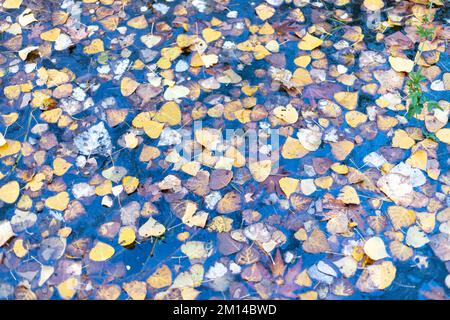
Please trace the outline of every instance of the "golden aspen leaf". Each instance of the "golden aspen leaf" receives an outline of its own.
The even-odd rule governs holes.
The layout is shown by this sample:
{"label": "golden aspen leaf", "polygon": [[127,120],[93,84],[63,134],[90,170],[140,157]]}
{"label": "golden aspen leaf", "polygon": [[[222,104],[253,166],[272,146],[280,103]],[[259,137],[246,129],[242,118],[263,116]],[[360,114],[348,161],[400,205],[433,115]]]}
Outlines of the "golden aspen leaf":
{"label": "golden aspen leaf", "polygon": [[69,300],[73,298],[78,290],[78,286],[79,284],[78,279],[74,277],[71,277],[62,282],[57,286],[58,292],[62,299],[67,300]]}
{"label": "golden aspen leaf", "polygon": [[378,11],[385,6],[383,0],[364,0],[363,5],[367,10],[374,11]]}
{"label": "golden aspen leaf", "polygon": [[21,88],[20,85],[12,85],[10,86],[5,86],[3,90],[5,97],[11,100],[18,98],[21,92]]}
{"label": "golden aspen leaf", "polygon": [[398,57],[394,57],[390,56],[389,58],[389,62],[392,68],[397,72],[406,72],[408,73],[412,71],[414,67],[414,61],[410,60],[410,59]]}
{"label": "golden aspen leaf", "polygon": [[352,151],[354,147],[354,146],[353,142],[347,140],[343,140],[337,142],[331,143],[332,153],[337,160],[341,161],[345,159]]}
{"label": "golden aspen leaf", "polygon": [[330,176],[326,176],[324,177],[320,177],[315,179],[314,182],[315,185],[323,189],[330,189],[333,184],[333,178]]}
{"label": "golden aspen leaf", "polygon": [[100,196],[102,196],[113,193],[112,192],[112,182],[109,180],[105,180],[102,184],[98,185],[95,189],[95,193]]}
{"label": "golden aspen leaf", "polygon": [[180,124],[181,120],[181,111],[179,105],[173,101],[169,101],[164,104],[156,114],[154,118],[154,120],[159,122],[166,123],[171,126],[174,126]]}
{"label": "golden aspen leaf", "polygon": [[366,241],[363,248],[365,253],[369,256],[369,258],[375,261],[383,259],[389,256],[386,250],[385,245],[383,241],[380,237],[375,237],[368,238]]}
{"label": "golden aspen leaf", "polygon": [[147,280],[147,282],[151,287],[155,289],[159,289],[170,286],[172,283],[172,274],[170,268],[166,265],[164,264],[158,268]]}
{"label": "golden aspen leaf", "polygon": [[258,30],[258,33],[261,35],[270,35],[274,33],[275,31],[271,25],[267,22],[265,22],[263,26]]}
{"label": "golden aspen leaf", "polygon": [[100,39],[95,39],[91,41],[91,43],[87,46],[85,46],[83,50],[85,54],[95,54],[99,53],[104,52],[104,44],[102,40]]}
{"label": "golden aspen leaf", "polygon": [[61,116],[62,112],[63,111],[59,108],[55,108],[55,109],[45,111],[41,113],[40,118],[41,119],[46,122],[49,123],[57,123]]}
{"label": "golden aspen leaf", "polygon": [[139,15],[141,16],[138,16],[129,20],[128,19],[127,25],[133,28],[138,29],[144,29],[148,27],[148,23],[144,15]]}
{"label": "golden aspen leaf", "polygon": [[415,141],[408,135],[406,131],[400,129],[395,131],[394,136],[392,140],[392,145],[393,147],[397,147],[403,149],[409,149],[415,145]]}
{"label": "golden aspen leaf", "polygon": [[354,128],[355,128],[364,123],[367,121],[368,117],[367,115],[358,111],[350,111],[345,114],[346,123],[347,121],[348,125]]}
{"label": "golden aspen leaf", "polygon": [[18,9],[21,5],[23,1],[24,0],[5,0],[2,5],[4,9]]}
{"label": "golden aspen leaf", "polygon": [[418,150],[412,154],[405,162],[413,167],[418,168],[425,171],[427,168],[427,152],[424,150]]}
{"label": "golden aspen leaf", "polygon": [[69,198],[69,194],[66,192],[61,192],[53,196],[46,199],[45,204],[48,208],[59,211],[64,211],[67,207],[69,203],[70,199]]}
{"label": "golden aspen leaf", "polygon": [[311,61],[311,57],[307,55],[302,55],[304,56],[300,56],[295,59],[294,62],[296,65],[302,68],[306,68],[309,64]]}
{"label": "golden aspen leaf", "polygon": [[358,101],[358,92],[348,92],[344,91],[342,92],[338,92],[334,94],[334,99],[341,105],[349,110],[353,110],[356,108]]}
{"label": "golden aspen leaf", "polygon": [[20,192],[20,186],[18,182],[16,181],[11,181],[0,187],[0,201],[2,201],[6,203],[11,204],[15,202],[19,196]]}
{"label": "golden aspen leaf", "polygon": [[209,43],[214,41],[220,38],[222,34],[220,31],[212,29],[213,28],[206,28],[202,31],[202,35],[206,42]]}
{"label": "golden aspen leaf", "polygon": [[390,286],[395,278],[396,274],[396,269],[391,261],[383,261],[382,263],[370,265],[365,268],[356,283],[356,287],[363,292],[373,292],[379,290],[383,290]]}
{"label": "golden aspen leaf", "polygon": [[23,239],[18,239],[14,242],[13,249],[13,250],[15,254],[18,258],[22,258],[27,255],[28,251],[28,250],[25,244],[24,243]]}
{"label": "golden aspen leaf", "polygon": [[450,128],[442,128],[436,132],[436,137],[441,141],[447,144],[450,144]]}
{"label": "golden aspen leaf", "polygon": [[286,159],[295,159],[304,157],[305,155],[309,153],[309,152],[301,143],[298,139],[295,139],[291,137],[288,137],[285,142],[282,148],[281,155]]}
{"label": "golden aspen leaf", "polygon": [[157,122],[157,121],[150,120],[144,124],[144,131],[149,137],[153,139],[157,139],[160,135],[164,127],[164,123]]}
{"label": "golden aspen leaf", "polygon": [[265,4],[259,4],[255,9],[255,11],[259,18],[264,21],[272,17],[275,13],[275,9],[272,7]]}
{"label": "golden aspen leaf", "polygon": [[262,182],[268,178],[271,172],[272,168],[272,164],[271,160],[263,160],[261,161],[255,161],[250,163],[249,165],[249,169],[252,175],[257,182]]}
{"label": "golden aspen leaf", "polygon": [[338,200],[340,200],[346,204],[360,204],[360,200],[358,195],[355,189],[351,186],[347,185],[342,188],[340,193],[338,197]]}
{"label": "golden aspen leaf", "polygon": [[297,188],[300,181],[299,179],[292,178],[288,177],[284,177],[279,180],[279,184],[281,189],[289,200],[290,195],[295,192]]}
{"label": "golden aspen leaf", "polygon": [[171,66],[171,62],[169,58],[165,57],[161,57],[157,62],[157,66],[161,69],[165,70],[170,68]]}
{"label": "golden aspen leaf", "polygon": [[94,261],[99,262],[105,261],[109,259],[114,255],[115,251],[115,249],[111,246],[110,245],[103,242],[98,241],[91,250],[90,249],[89,256],[90,260]]}
{"label": "golden aspen leaf", "polygon": [[123,96],[127,97],[134,93],[137,88],[138,88],[139,84],[138,82],[133,79],[128,77],[124,77],[121,81],[120,87],[121,93]]}
{"label": "golden aspen leaf", "polygon": [[120,229],[119,234],[118,244],[125,247],[126,246],[128,246],[135,242],[136,238],[136,236],[135,232],[133,228],[129,226],[125,226]]}
{"label": "golden aspen leaf", "polygon": [[57,40],[61,33],[61,30],[58,28],[54,28],[50,30],[42,33],[40,34],[40,38],[45,41],[55,42]]}
{"label": "golden aspen leaf", "polygon": [[132,282],[125,283],[124,282],[123,287],[126,292],[132,299],[133,300],[145,300],[145,298],[147,294],[147,290],[146,283],[141,281],[130,281]]}
{"label": "golden aspen leaf", "polygon": [[287,123],[292,124],[297,122],[298,120],[298,112],[292,105],[288,104],[286,107],[282,106],[277,107],[273,110],[273,114],[278,118],[282,120]]}
{"label": "golden aspen leaf", "polygon": [[201,166],[199,162],[195,161],[191,161],[186,163],[181,166],[181,170],[186,173],[192,176],[196,176]]}
{"label": "golden aspen leaf", "polygon": [[58,157],[59,158],[55,158],[53,162],[53,171],[55,175],[60,176],[64,175],[69,169],[69,168],[73,165],[65,160],[65,159]]}
{"label": "golden aspen leaf", "polygon": [[337,163],[334,163],[331,167],[332,170],[337,173],[340,174],[344,175],[348,173],[349,171],[348,167],[345,165]]}
{"label": "golden aspen leaf", "polygon": [[139,179],[138,179],[135,177],[129,176],[125,176],[122,180],[122,184],[126,193],[129,194],[133,193],[137,188],[139,184]]}
{"label": "golden aspen leaf", "polygon": [[0,158],[2,158],[8,156],[13,155],[17,153],[21,150],[21,144],[19,141],[11,140],[6,139],[6,143],[0,147]]}
{"label": "golden aspen leaf", "polygon": [[320,46],[323,42],[324,41],[308,33],[306,33],[306,34],[301,40],[298,45],[298,48],[301,50],[312,50]]}
{"label": "golden aspen leaf", "polygon": [[313,81],[310,75],[309,71],[303,68],[297,68],[294,72],[292,78],[291,77],[291,82],[295,84],[296,86],[301,87],[306,86],[313,83]]}
{"label": "golden aspen leaf", "polygon": [[256,60],[260,60],[265,58],[267,56],[271,54],[263,45],[256,45],[254,48],[253,52]]}
{"label": "golden aspen leaf", "polygon": [[307,270],[304,270],[300,273],[299,273],[295,279],[295,283],[300,286],[305,287],[309,287],[312,285],[312,281],[308,274]]}

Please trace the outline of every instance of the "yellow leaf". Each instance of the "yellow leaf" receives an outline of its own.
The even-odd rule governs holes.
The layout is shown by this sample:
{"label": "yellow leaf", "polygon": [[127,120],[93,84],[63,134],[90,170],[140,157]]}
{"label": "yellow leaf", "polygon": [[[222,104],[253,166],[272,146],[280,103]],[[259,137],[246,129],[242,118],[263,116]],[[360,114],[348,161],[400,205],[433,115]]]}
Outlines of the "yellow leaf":
{"label": "yellow leaf", "polygon": [[53,166],[54,170],[53,171],[55,175],[60,176],[64,175],[67,171],[67,170],[73,165],[65,160],[66,159],[61,158],[57,157],[59,158],[55,158],[53,162]]}
{"label": "yellow leaf", "polygon": [[274,33],[275,31],[271,25],[267,22],[259,29],[258,33],[261,35],[270,35]]}
{"label": "yellow leaf", "polygon": [[404,149],[409,149],[414,146],[415,142],[407,133],[406,131],[400,129],[395,131],[394,136],[392,140],[392,146]]}
{"label": "yellow leaf", "polygon": [[364,0],[363,6],[368,10],[373,11],[377,11],[384,7],[384,3],[383,0]]}
{"label": "yellow leaf", "polygon": [[145,133],[151,138],[153,139],[157,139],[160,135],[164,126],[164,123],[156,122],[158,121],[149,120],[149,121],[145,123],[144,128]]}
{"label": "yellow leaf", "polygon": [[338,92],[334,94],[334,99],[341,105],[346,108],[350,110],[354,110],[356,108],[358,100],[358,92],[347,92],[343,91],[345,92]]}
{"label": "yellow leaf", "polygon": [[5,86],[3,92],[4,90],[4,93],[5,97],[11,100],[18,98],[21,92],[21,88],[20,85],[12,85],[10,86]]}
{"label": "yellow leaf", "polygon": [[256,45],[253,52],[256,60],[260,60],[265,58],[267,56],[271,54],[263,45]]}
{"label": "yellow leaf", "polygon": [[13,155],[17,153],[21,150],[21,143],[18,141],[10,140],[6,139],[6,143],[4,145],[0,146],[0,158],[1,158],[8,156]]}
{"label": "yellow leaf", "polygon": [[61,30],[58,28],[54,28],[50,30],[42,33],[40,34],[40,38],[45,41],[55,42],[57,40],[61,33]]}
{"label": "yellow leaf", "polygon": [[347,185],[342,188],[340,193],[338,197],[338,200],[340,200],[344,202],[346,204],[360,204],[360,200],[358,195],[355,189],[351,186]]}
{"label": "yellow leaf", "polygon": [[109,180],[105,180],[104,182],[96,187],[95,192],[97,195],[102,196],[113,193],[112,192],[112,182]]}
{"label": "yellow leaf", "polygon": [[69,194],[66,192],[61,192],[56,195],[48,198],[46,199],[45,204],[48,208],[59,211],[64,211],[67,207],[69,203],[70,199],[69,198]]}
{"label": "yellow leaf", "polygon": [[447,144],[450,144],[450,128],[445,128],[438,130],[436,133],[436,137],[441,141]]}
{"label": "yellow leaf", "polygon": [[334,163],[331,167],[332,170],[337,173],[340,174],[344,175],[348,173],[349,170],[347,166],[342,164],[336,163]]}
{"label": "yellow leaf", "polygon": [[398,57],[394,57],[390,56],[389,61],[393,69],[397,72],[406,72],[408,73],[412,71],[414,67],[414,61],[410,60],[410,59]]}
{"label": "yellow leaf", "polygon": [[3,8],[8,9],[17,9],[19,8],[23,1],[24,0],[5,0],[3,3]]}
{"label": "yellow leaf", "polygon": [[209,43],[214,41],[220,38],[222,34],[220,31],[215,30],[211,28],[207,28],[202,31],[202,35],[206,42]]}
{"label": "yellow leaf", "polygon": [[146,283],[141,281],[131,281],[133,282],[125,283],[124,282],[123,287],[127,294],[134,300],[145,300],[147,293]]}
{"label": "yellow leaf", "polygon": [[364,123],[367,121],[368,117],[367,115],[358,111],[350,111],[345,114],[345,118],[347,122],[351,127],[355,128]]}
{"label": "yellow leaf", "polygon": [[274,15],[275,11],[276,10],[272,7],[265,4],[259,4],[255,9],[256,13],[261,20],[266,20],[270,18]]}
{"label": "yellow leaf", "polygon": [[165,264],[160,267],[147,279],[147,283],[153,288],[155,289],[159,289],[170,286],[172,283],[172,274],[170,268],[166,265]]}
{"label": "yellow leaf", "polygon": [[90,44],[83,49],[84,53],[87,54],[96,54],[102,52],[104,52],[104,44],[102,40],[100,39],[93,39]]}
{"label": "yellow leaf", "polygon": [[17,239],[14,243],[13,250],[15,254],[18,258],[21,258],[28,254],[28,250],[25,245],[23,239]]}
{"label": "yellow leaf", "polygon": [[312,50],[320,46],[323,42],[324,41],[310,34],[308,32],[301,40],[298,45],[298,48],[301,50]]}
{"label": "yellow leaf", "polygon": [[125,176],[122,180],[123,188],[124,186],[124,191],[128,194],[130,194],[134,192],[137,188],[139,184],[139,179],[138,179],[135,177],[129,176]]}
{"label": "yellow leaf", "polygon": [[272,168],[272,164],[271,160],[264,160],[262,161],[255,161],[250,163],[249,165],[249,169],[252,175],[257,182],[262,182],[267,179],[271,172]]}
{"label": "yellow leaf", "polygon": [[166,123],[171,126],[173,126],[178,125],[181,121],[181,112],[180,108],[177,103],[173,101],[169,101],[163,105],[157,113],[154,118],[154,120],[159,122]]}
{"label": "yellow leaf", "polygon": [[351,141],[345,140],[337,142],[331,143],[332,153],[337,160],[341,161],[345,159],[350,154],[354,147],[354,145]]}
{"label": "yellow leaf", "polygon": [[166,57],[161,57],[157,62],[157,66],[161,69],[165,70],[170,68],[171,66],[171,60]]}
{"label": "yellow leaf", "polygon": [[291,80],[295,85],[300,87],[308,85],[313,83],[313,81],[310,75],[309,71],[303,68],[297,68],[293,74]]}
{"label": "yellow leaf", "polygon": [[114,255],[115,251],[115,249],[111,246],[103,242],[98,241],[95,245],[91,250],[89,253],[89,258],[93,261],[100,262],[105,261],[109,259]]}
{"label": "yellow leaf", "polygon": [[20,191],[20,186],[18,182],[16,181],[11,181],[0,187],[0,201],[10,204],[14,203],[17,199],[19,195]]}
{"label": "yellow leaf", "polygon": [[136,236],[135,232],[133,228],[129,226],[125,226],[120,229],[119,235],[118,244],[125,247],[130,245],[135,242],[136,238]]}
{"label": "yellow leaf", "polygon": [[72,299],[78,290],[78,279],[74,277],[71,277],[66,280],[60,283],[57,287],[59,294],[64,300],[68,300]]}
{"label": "yellow leaf", "polygon": [[200,163],[196,161],[191,161],[186,163],[181,166],[182,171],[192,176],[196,176],[198,172],[200,169]]}
{"label": "yellow leaf", "polygon": [[300,180],[298,179],[288,177],[284,177],[280,179],[279,182],[280,187],[288,199],[289,199],[290,195],[295,192],[298,186]]}
{"label": "yellow leaf", "polygon": [[121,81],[120,90],[121,90],[121,94],[126,97],[129,96],[135,92],[139,85],[140,84],[133,79],[128,77],[124,77]]}
{"label": "yellow leaf", "polygon": [[46,122],[49,123],[57,123],[61,116],[62,112],[63,111],[59,108],[55,108],[55,109],[45,111],[41,113],[40,118],[41,119]]}
{"label": "yellow leaf", "polygon": [[413,167],[418,168],[425,171],[427,168],[427,152],[424,150],[419,150],[415,152],[406,160],[406,163],[412,166]]}
{"label": "yellow leaf", "polygon": [[296,123],[298,120],[298,114],[297,110],[291,105],[289,103],[286,107],[280,106],[276,107],[273,111],[274,115],[285,122],[291,124]]}
{"label": "yellow leaf", "polygon": [[301,143],[298,139],[295,139],[291,137],[288,137],[282,148],[282,156],[286,159],[295,159],[304,157],[305,155],[309,153],[309,152]]}
{"label": "yellow leaf", "polygon": [[146,19],[144,15],[142,15],[128,20],[127,25],[136,29],[144,29],[148,27],[148,24]]}
{"label": "yellow leaf", "polygon": [[333,179],[331,176],[327,176],[325,177],[320,177],[314,180],[314,184],[323,189],[330,189],[333,183]]}
{"label": "yellow leaf", "polygon": [[311,61],[311,57],[306,55],[301,56],[297,57],[294,61],[295,64],[300,67],[305,68],[308,66]]}

